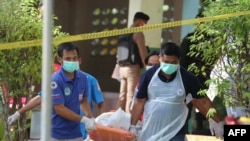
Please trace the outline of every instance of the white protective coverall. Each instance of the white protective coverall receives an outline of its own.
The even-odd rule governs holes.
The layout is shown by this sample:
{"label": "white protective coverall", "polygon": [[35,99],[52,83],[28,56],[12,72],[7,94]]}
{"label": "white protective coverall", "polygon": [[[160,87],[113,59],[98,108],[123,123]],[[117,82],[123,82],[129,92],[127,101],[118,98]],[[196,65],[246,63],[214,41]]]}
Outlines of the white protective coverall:
{"label": "white protective coverall", "polygon": [[143,125],[142,130],[139,136],[139,140],[144,141],[168,141],[175,136],[178,132],[185,124],[188,113],[188,109],[184,101],[185,97],[186,97],[181,75],[180,72],[180,68],[178,68],[176,78],[171,82],[166,83],[161,81],[158,76],[160,69],[160,67],[155,73],[152,78],[149,84],[148,89],[148,99],[144,107],[144,117],[143,121],[144,121]]}

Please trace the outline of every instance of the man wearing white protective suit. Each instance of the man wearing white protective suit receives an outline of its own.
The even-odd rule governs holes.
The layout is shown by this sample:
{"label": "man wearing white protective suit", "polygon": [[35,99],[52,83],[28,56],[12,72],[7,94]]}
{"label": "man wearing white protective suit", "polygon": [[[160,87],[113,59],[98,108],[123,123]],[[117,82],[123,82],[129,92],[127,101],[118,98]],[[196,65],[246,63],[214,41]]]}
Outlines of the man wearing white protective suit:
{"label": "man wearing white protective suit", "polygon": [[[144,141],[185,141],[185,135],[187,128],[187,123],[186,121],[188,113],[188,109],[185,103],[190,102],[205,116],[210,108],[214,108],[213,104],[207,96],[202,95],[198,95],[198,92],[203,89],[202,86],[196,77],[191,73],[179,66],[181,52],[179,47],[174,43],[169,42],[162,45],[160,52],[160,65],[155,66],[144,72],[141,77],[138,91],[136,95],[136,99],[132,110],[131,125],[129,131],[136,134],[139,140]],[[223,129],[224,122],[217,112],[209,119],[210,123],[210,128],[213,134],[214,132],[217,138],[223,139],[224,130]],[[144,112],[143,121],[143,126],[141,131],[139,135],[137,135],[138,132],[136,126],[138,119],[142,112]],[[190,97],[187,100],[186,97]]]}

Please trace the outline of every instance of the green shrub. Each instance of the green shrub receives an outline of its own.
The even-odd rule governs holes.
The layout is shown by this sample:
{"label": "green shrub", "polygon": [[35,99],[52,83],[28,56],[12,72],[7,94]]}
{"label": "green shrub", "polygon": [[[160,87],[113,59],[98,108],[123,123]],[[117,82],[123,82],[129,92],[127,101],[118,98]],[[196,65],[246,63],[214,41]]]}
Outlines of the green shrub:
{"label": "green shrub", "polygon": [[[17,108],[22,108],[21,97],[25,96],[28,100],[38,93],[33,88],[40,85],[41,77],[42,50],[41,46],[33,46],[35,47],[20,48],[0,50],[1,61],[0,59],[0,83],[4,82],[8,90],[8,94],[0,101],[4,112],[3,112],[2,116],[5,122],[6,122],[8,115],[13,114]],[[39,0],[2,0],[0,3],[0,43],[9,43],[13,42],[33,40],[42,38],[42,20],[39,16],[39,12],[37,8]],[[10,127],[6,127],[6,132],[9,133],[9,137],[6,137],[6,140],[18,140],[16,141],[24,140],[25,136],[26,128],[26,116],[24,113],[19,119],[19,121],[14,124],[14,132],[9,132]],[[67,34],[61,31],[61,26],[53,26],[53,32],[54,38],[67,35]],[[7,102],[11,96],[14,100],[13,108],[9,108],[8,104],[5,104],[4,101]],[[54,18],[50,20],[56,20],[55,16]]]}

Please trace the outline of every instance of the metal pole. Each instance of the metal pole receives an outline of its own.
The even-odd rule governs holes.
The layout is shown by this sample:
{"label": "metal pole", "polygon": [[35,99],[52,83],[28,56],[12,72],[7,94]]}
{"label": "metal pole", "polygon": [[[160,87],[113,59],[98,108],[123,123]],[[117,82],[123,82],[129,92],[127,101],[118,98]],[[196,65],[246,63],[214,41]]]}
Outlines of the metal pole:
{"label": "metal pole", "polygon": [[53,5],[53,0],[43,0],[43,32],[42,51],[42,103],[41,110],[42,108],[41,117],[41,141],[47,141],[51,140],[51,113],[52,109],[51,98],[52,98],[51,93],[50,80],[51,82],[52,67],[51,63],[52,57],[52,48],[53,50],[52,40],[53,36],[52,35],[52,27],[53,23],[52,18],[53,13],[52,9]]}

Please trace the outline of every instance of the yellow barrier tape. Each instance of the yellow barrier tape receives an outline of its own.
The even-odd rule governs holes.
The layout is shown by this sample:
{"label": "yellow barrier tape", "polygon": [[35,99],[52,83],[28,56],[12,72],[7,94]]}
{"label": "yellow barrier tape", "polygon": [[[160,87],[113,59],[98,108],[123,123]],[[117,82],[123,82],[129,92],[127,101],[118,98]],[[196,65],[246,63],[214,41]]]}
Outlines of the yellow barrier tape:
{"label": "yellow barrier tape", "polygon": [[[215,20],[230,18],[232,17],[245,15],[250,14],[250,11],[245,11],[241,12],[228,14],[219,15],[210,17],[199,18],[186,20],[176,21],[158,24],[147,25],[138,27],[119,29],[109,31],[105,31],[93,33],[89,33],[76,35],[61,37],[53,40],[53,44],[57,44],[65,42],[72,42],[76,41],[93,39],[107,37],[125,34],[144,31],[160,29],[166,28],[179,26],[189,24],[193,24],[203,22],[207,22]],[[0,44],[0,50],[8,49],[21,48],[25,48],[35,46],[41,46],[42,42],[42,38],[37,40],[23,41],[17,42]]]}

